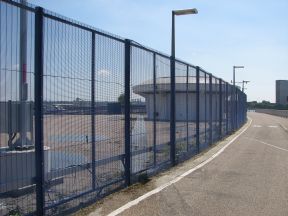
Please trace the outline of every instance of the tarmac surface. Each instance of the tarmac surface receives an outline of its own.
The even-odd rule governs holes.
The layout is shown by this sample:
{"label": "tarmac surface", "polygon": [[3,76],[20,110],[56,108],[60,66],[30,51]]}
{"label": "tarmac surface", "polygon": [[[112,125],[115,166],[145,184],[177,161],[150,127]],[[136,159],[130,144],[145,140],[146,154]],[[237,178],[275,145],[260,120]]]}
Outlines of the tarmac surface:
{"label": "tarmac surface", "polygon": [[[236,140],[230,140],[230,145],[223,152],[213,159],[213,155],[227,145],[228,140],[218,145],[199,157],[180,166],[173,169],[148,183],[146,192],[157,189],[166,183],[178,177],[185,171],[194,168],[195,170],[178,181],[146,197],[143,189],[131,189],[123,193],[121,192],[103,201],[103,205],[97,206],[95,211],[89,215],[105,215],[112,212],[112,215],[138,215],[136,216],[147,215],[204,215],[279,215],[288,216],[288,119],[278,117],[265,114],[255,113],[249,113],[250,121],[246,126],[247,130],[242,132]],[[212,160],[199,168],[196,166],[209,159]],[[132,203],[140,196],[145,197],[141,201]],[[122,207],[121,211],[118,210]]]}

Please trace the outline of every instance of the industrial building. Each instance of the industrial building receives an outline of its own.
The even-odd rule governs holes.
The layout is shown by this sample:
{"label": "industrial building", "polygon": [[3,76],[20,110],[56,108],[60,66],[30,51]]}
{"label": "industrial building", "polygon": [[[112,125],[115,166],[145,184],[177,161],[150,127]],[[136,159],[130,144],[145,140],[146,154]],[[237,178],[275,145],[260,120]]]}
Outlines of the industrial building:
{"label": "industrial building", "polygon": [[[146,102],[147,120],[153,120],[153,114],[155,109],[156,120],[161,121],[170,121],[170,77],[160,77],[155,79],[155,89],[153,80],[147,80],[140,84],[133,87],[133,92],[145,98]],[[175,89],[176,111],[176,121],[196,121],[196,76],[189,76],[187,80],[187,76],[175,76]],[[206,82],[204,77],[199,77],[199,85],[200,107],[199,120],[204,121],[210,118],[209,115],[209,81],[207,77]],[[219,83],[216,83],[213,79],[212,84],[212,102],[213,106],[212,113],[212,119],[216,121],[219,117],[219,108],[220,102],[219,89]],[[225,94],[223,94],[222,99],[222,107],[224,107],[224,101]],[[155,99],[155,105],[153,104]]]}
{"label": "industrial building", "polygon": [[288,105],[288,80],[276,80],[276,104],[284,105]]}

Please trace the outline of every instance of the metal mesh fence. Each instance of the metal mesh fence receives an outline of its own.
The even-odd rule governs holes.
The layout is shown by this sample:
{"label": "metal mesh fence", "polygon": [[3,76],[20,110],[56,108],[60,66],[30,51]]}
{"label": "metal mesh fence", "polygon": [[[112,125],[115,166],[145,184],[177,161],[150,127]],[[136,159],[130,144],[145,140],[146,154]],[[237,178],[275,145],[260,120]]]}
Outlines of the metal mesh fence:
{"label": "metal mesh fence", "polygon": [[202,150],[208,147],[209,146],[207,136],[207,118],[207,85],[207,76],[205,72],[201,71],[199,73],[199,140],[200,150]]}
{"label": "metal mesh fence", "polygon": [[154,128],[154,108],[155,99],[154,66],[154,57],[153,53],[136,47],[131,46],[131,77],[130,86],[131,90],[130,103],[130,116],[131,152],[131,174],[136,175],[154,166],[155,154],[152,153],[155,151],[154,141],[155,137]]}
{"label": "metal mesh fence", "polygon": [[[15,1],[0,0],[0,82],[0,215],[23,215],[36,214],[59,215],[76,210],[85,204],[98,199],[143,178],[189,158],[207,148],[244,124],[246,119],[246,95],[238,89],[200,68],[178,60],[175,61],[175,84],[171,78],[172,70],[171,66],[172,58],[155,50],[143,46],[139,44],[88,26],[34,6]],[[170,117],[175,114],[175,121]]]}
{"label": "metal mesh fence", "polygon": [[[34,140],[33,108],[34,100],[34,14],[28,10],[25,14],[26,18],[25,29],[23,27],[23,21],[19,18],[23,17],[23,10],[12,5],[0,2],[0,93],[0,215],[22,212],[26,214],[35,211],[35,190],[34,183],[35,170],[31,169],[35,164],[35,152],[30,150],[30,148]],[[24,45],[20,38],[24,31],[26,44]],[[24,48],[26,50],[25,57],[24,62],[21,53]],[[22,145],[25,145],[27,149],[21,150]],[[18,112],[22,109],[22,115]],[[22,192],[22,196],[17,195]]]}
{"label": "metal mesh fence", "polygon": [[156,164],[163,164],[170,160],[170,129],[171,131],[169,119],[171,117],[169,116],[171,107],[170,99],[168,91],[169,92],[171,87],[170,82],[170,58],[155,54],[155,96],[155,114],[154,112],[155,118],[155,132],[156,136],[155,140],[156,152]]}
{"label": "metal mesh fence", "polygon": [[[191,154],[196,154],[197,150],[197,146],[196,137],[197,136],[196,131],[196,119],[197,113],[196,94],[196,68],[192,66],[189,66],[188,69],[188,97],[187,95],[188,101],[187,100],[188,106],[188,148],[187,146],[188,152],[189,152],[193,153]],[[195,92],[194,94],[192,93]]]}

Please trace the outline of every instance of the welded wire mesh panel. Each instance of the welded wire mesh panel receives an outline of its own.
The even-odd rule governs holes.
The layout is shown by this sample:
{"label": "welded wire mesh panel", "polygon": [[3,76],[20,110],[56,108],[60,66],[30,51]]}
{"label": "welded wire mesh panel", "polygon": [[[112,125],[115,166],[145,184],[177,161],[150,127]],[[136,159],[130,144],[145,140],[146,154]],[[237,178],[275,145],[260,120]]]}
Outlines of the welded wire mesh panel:
{"label": "welded wire mesh panel", "polygon": [[188,136],[188,151],[194,153],[195,151],[195,154],[197,149],[196,146],[196,116],[197,112],[196,105],[197,105],[196,100],[196,68],[194,67],[189,66],[188,77],[188,84],[189,82],[188,89]]}
{"label": "welded wire mesh panel", "polygon": [[239,110],[240,114],[239,119],[240,117],[239,123],[239,127],[242,125],[243,121],[243,108],[242,110],[243,106],[243,97],[242,92],[240,92],[239,97],[239,103],[240,101],[239,106]]}
{"label": "welded wire mesh panel", "polygon": [[156,54],[156,101],[155,108],[156,130],[156,162],[158,165],[162,163],[166,162],[170,160],[170,106],[171,108],[170,99],[171,95],[170,94],[170,88],[171,90],[170,81],[170,60],[168,57],[164,57]]}
{"label": "welded wire mesh panel", "polygon": [[245,122],[245,117],[246,113],[245,109],[246,110],[245,102],[246,98],[245,100],[245,95],[243,91],[241,94],[241,103],[240,107],[241,111],[241,124],[244,124]]}
{"label": "welded wire mesh panel", "polygon": [[34,136],[33,132],[34,126],[33,116],[34,94],[34,13],[16,6],[0,1],[0,99],[0,215],[20,215],[29,213],[35,211],[35,159]]}
{"label": "welded wire mesh panel", "polygon": [[240,115],[241,111],[240,110],[240,103],[241,105],[240,98],[240,91],[237,87],[236,94],[236,127],[239,128],[240,126],[240,117],[241,119]]}
{"label": "welded wire mesh panel", "polygon": [[154,115],[155,111],[156,91],[156,81],[153,73],[156,72],[156,57],[153,53],[137,47],[132,46],[131,51],[131,61],[130,94],[131,92],[130,101],[130,110],[131,114],[130,121],[131,130],[130,128],[131,137],[130,141],[131,147],[131,174],[133,175],[142,172],[155,165],[156,159],[156,155],[154,143],[155,143],[155,120]]}
{"label": "welded wire mesh panel", "polygon": [[233,126],[232,128],[233,124],[233,97],[232,93],[233,95],[232,85],[229,84],[228,87],[228,116],[227,114],[228,118],[228,129],[229,133],[233,130]]}
{"label": "welded wire mesh panel", "polygon": [[208,125],[207,123],[208,121],[207,116],[208,112],[207,99],[208,98],[207,91],[208,90],[207,85],[207,76],[205,72],[201,70],[200,69],[199,76],[199,108],[200,106],[199,113],[199,141],[200,149],[204,149],[208,147],[209,146],[208,143],[207,134],[208,136],[207,129]]}
{"label": "welded wire mesh panel", "polygon": [[[91,172],[85,164],[91,163],[91,96],[92,92],[91,85],[91,71],[92,33],[57,21],[49,18],[44,18],[44,66],[43,89],[43,98],[44,114],[43,118],[44,138],[44,146],[49,150],[49,157],[44,158],[49,165],[49,173],[45,180],[53,185],[45,188],[45,197],[46,205],[50,206],[56,203],[87,190],[91,189]],[[58,208],[56,207],[51,211],[56,214],[59,209],[65,208],[62,206]],[[57,179],[62,179],[56,185],[51,183]],[[76,166],[79,169],[71,169]]]}
{"label": "welded wire mesh panel", "polygon": [[219,89],[218,84],[218,80],[214,77],[212,77],[212,142],[213,142],[217,141],[219,132],[218,124],[219,116],[219,111],[218,102],[219,104],[218,97],[218,91]]}
{"label": "welded wire mesh panel", "polygon": [[209,89],[210,85],[209,74],[205,72],[204,73],[204,90],[205,106],[205,122],[204,129],[205,127],[204,137],[206,138],[204,138],[206,145],[209,145],[210,143],[210,132],[209,134],[210,126],[210,104],[209,97],[210,93]]}
{"label": "welded wire mesh panel", "polygon": [[[44,106],[48,108],[44,112],[44,144],[49,148],[50,157],[45,160],[51,161],[51,172],[46,180],[52,182],[56,179],[60,179],[59,183],[46,189],[46,205],[53,208],[49,212],[54,213],[69,208],[85,200],[85,196],[72,203],[67,203],[58,207],[56,205],[66,200],[90,191],[97,191],[98,195],[107,192],[106,185],[112,184],[118,180],[123,180],[124,124],[122,112],[122,99],[124,91],[124,44],[108,37],[103,36],[47,17],[45,21],[44,50]],[[94,103],[92,103],[92,91],[94,95]]]}
{"label": "welded wire mesh panel", "polygon": [[222,87],[221,85],[222,91],[222,131],[221,129],[222,133],[222,137],[226,135],[226,129],[227,117],[227,113],[226,98],[227,93],[226,92],[226,82],[222,81]]}
{"label": "welded wire mesh panel", "polygon": [[237,92],[238,98],[237,106],[238,104],[237,108],[238,112],[238,120],[237,118],[238,122],[237,128],[240,127],[241,123],[241,92],[239,89]]}
{"label": "welded wire mesh panel", "polygon": [[[124,49],[124,43],[102,35],[95,34],[95,90],[95,111],[94,115],[95,119],[95,136],[96,184],[96,188],[105,187],[99,193],[107,192],[115,188],[117,185],[113,188],[115,180],[123,184],[124,174],[124,145],[125,141],[124,120],[124,64],[125,60]],[[111,188],[106,188],[105,185],[108,185],[111,184]]]}
{"label": "welded wire mesh panel", "polygon": [[220,90],[221,84],[221,80],[218,78],[216,78],[215,89],[215,94],[216,100],[215,98],[216,104],[215,102],[216,114],[215,131],[215,135],[216,141],[220,140],[221,136],[220,135],[222,126],[221,123],[221,107],[220,109],[221,103],[221,99],[220,101],[221,93],[221,88]]}
{"label": "welded wire mesh panel", "polygon": [[188,97],[192,93],[188,92],[189,81],[188,74],[188,66],[182,63],[176,61],[175,66],[175,117],[175,129],[176,133],[175,137],[176,151],[176,158],[187,152],[188,150]]}
{"label": "welded wire mesh panel", "polygon": [[205,76],[207,77],[206,83],[207,81],[208,86],[206,86],[207,94],[206,92],[207,102],[206,102],[208,105],[207,109],[208,123],[207,121],[208,127],[208,132],[207,130],[208,136],[207,134],[209,145],[211,145],[213,141],[213,78],[211,74]]}

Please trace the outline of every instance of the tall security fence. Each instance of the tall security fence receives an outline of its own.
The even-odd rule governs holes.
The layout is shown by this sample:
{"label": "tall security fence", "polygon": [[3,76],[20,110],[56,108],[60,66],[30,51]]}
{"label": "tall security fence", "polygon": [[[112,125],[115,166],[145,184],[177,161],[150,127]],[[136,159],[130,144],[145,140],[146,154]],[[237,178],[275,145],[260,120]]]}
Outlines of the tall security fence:
{"label": "tall security fence", "polygon": [[237,129],[246,121],[246,95],[237,88],[205,71],[201,68],[179,60],[175,61],[175,77],[171,77],[171,63],[174,59],[169,56],[143,46],[137,43],[90,27],[29,4],[23,5],[20,1],[0,0],[0,49],[1,53],[0,66],[0,215],[62,215],[73,211],[143,178],[151,175],[192,157]]}

